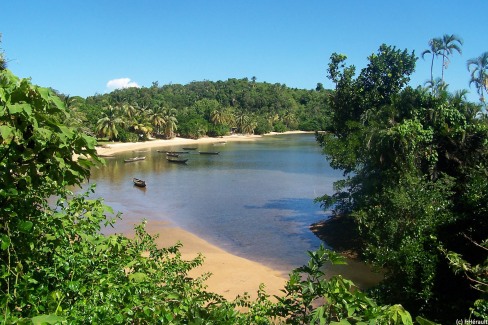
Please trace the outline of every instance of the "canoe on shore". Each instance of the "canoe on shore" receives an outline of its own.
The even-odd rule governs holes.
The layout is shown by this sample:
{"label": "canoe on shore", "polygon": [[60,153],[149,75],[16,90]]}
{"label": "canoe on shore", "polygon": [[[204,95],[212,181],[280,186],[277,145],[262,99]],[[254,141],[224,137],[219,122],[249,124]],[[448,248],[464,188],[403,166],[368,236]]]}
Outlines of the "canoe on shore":
{"label": "canoe on shore", "polygon": [[218,155],[219,153],[220,152],[208,151],[200,151],[199,153],[203,155]]}
{"label": "canoe on shore", "polygon": [[123,162],[133,162],[143,160],[147,159],[146,158],[145,156],[141,157],[135,157],[123,160],[125,161]]}
{"label": "canoe on shore", "polygon": [[140,187],[146,187],[146,182],[143,180],[141,180],[137,178],[133,178],[133,182],[135,186]]}

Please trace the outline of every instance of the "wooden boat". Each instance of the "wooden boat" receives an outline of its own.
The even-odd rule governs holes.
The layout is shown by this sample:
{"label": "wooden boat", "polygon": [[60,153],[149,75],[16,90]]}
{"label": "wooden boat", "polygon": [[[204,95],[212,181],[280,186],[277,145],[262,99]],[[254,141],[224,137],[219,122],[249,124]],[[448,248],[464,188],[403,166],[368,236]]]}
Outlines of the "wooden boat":
{"label": "wooden boat", "polygon": [[218,155],[219,153],[220,152],[208,151],[201,151],[198,153],[205,155]]}
{"label": "wooden boat", "polygon": [[135,157],[123,160],[125,161],[123,162],[133,162],[143,160],[147,159],[146,158],[145,156],[141,157]]}
{"label": "wooden boat", "polygon": [[184,164],[185,163],[188,161],[188,158],[181,158],[168,156],[167,158],[168,162]]}
{"label": "wooden boat", "polygon": [[162,153],[166,153],[166,154],[170,153],[179,154],[187,154],[190,152],[186,151],[169,151],[161,150],[157,150],[157,152]]}
{"label": "wooden boat", "polygon": [[133,178],[133,182],[135,186],[140,187],[146,187],[146,184],[144,180],[136,179],[138,178]]}
{"label": "wooden boat", "polygon": [[196,147],[183,147],[183,150],[189,150],[187,151],[195,150],[198,148]]}

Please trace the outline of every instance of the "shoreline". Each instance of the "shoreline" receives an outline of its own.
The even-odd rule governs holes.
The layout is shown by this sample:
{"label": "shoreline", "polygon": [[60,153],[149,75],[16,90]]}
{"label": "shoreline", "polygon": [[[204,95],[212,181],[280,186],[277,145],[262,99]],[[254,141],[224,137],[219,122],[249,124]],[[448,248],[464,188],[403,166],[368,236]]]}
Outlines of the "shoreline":
{"label": "shoreline", "polygon": [[177,137],[168,140],[162,139],[158,139],[141,142],[129,142],[125,143],[115,142],[111,144],[106,144],[102,146],[97,146],[96,149],[99,156],[111,156],[118,153],[137,150],[172,146],[193,145],[218,143],[224,141],[229,142],[250,141],[254,141],[265,136],[269,136],[285,134],[303,134],[312,133],[314,132],[302,131],[289,131],[281,133],[273,132],[263,135],[247,135],[237,134],[219,137],[204,137],[197,139],[193,139]]}
{"label": "shoreline", "polygon": [[[253,299],[257,298],[257,292],[261,283],[265,284],[265,290],[271,297],[284,295],[282,291],[288,279],[287,274],[293,270],[282,270],[266,266],[260,263],[231,253],[199,237],[195,234],[166,221],[147,220],[146,230],[150,235],[160,234],[155,243],[161,248],[171,246],[180,241],[183,246],[179,249],[184,259],[189,260],[201,253],[204,258],[203,264],[191,271],[191,275],[195,277],[207,273],[213,274],[205,282],[208,291],[222,295],[226,299],[231,300],[246,293]],[[135,151],[160,147],[206,144],[223,142],[254,141],[265,136],[270,136],[282,134],[303,134],[312,132],[298,131],[290,131],[282,133],[271,133],[264,135],[232,135],[215,138],[188,139],[179,137],[167,140],[160,139],[133,143],[115,143],[96,147],[97,153],[102,158],[129,151]],[[121,233],[127,236],[134,236],[133,225],[122,217],[114,226],[110,233],[114,232]]]}
{"label": "shoreline", "polygon": [[[168,221],[147,220],[146,230],[151,236],[160,235],[154,240],[159,248],[172,246],[179,242],[183,245],[180,249],[183,260],[190,260],[202,254],[204,259],[203,264],[191,270],[189,276],[196,277],[209,273],[212,275],[205,281],[206,290],[221,295],[227,300],[232,301],[238,296],[243,296],[246,292],[252,300],[256,299],[260,284],[264,283],[266,293],[272,297],[275,295],[282,296],[284,287],[288,278],[282,270],[276,270],[254,261],[232,254],[186,230],[176,226]],[[120,233],[132,239],[134,234],[133,224],[126,223],[123,219],[118,220],[114,227],[105,229],[104,234]]]}

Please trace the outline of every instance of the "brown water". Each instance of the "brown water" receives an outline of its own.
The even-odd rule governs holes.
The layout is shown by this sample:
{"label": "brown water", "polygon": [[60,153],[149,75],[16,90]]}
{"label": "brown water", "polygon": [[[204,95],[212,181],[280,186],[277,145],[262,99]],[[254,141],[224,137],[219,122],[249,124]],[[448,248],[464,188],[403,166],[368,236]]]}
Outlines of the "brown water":
{"label": "brown water", "polygon": [[[309,230],[309,225],[328,217],[328,213],[321,210],[320,206],[313,199],[326,193],[332,194],[332,183],[341,177],[342,173],[329,167],[312,134],[267,136],[251,142],[230,142],[223,145],[200,145],[196,151],[191,151],[185,156],[190,160],[184,165],[167,162],[164,154],[155,149],[124,153],[107,159],[107,166],[92,171],[91,182],[97,184],[96,195],[104,198],[106,203],[123,214],[123,221],[118,223],[116,231],[122,232],[143,219],[169,221],[232,253],[287,272],[307,262],[307,251],[316,249],[322,242]],[[369,272],[369,268],[362,263],[350,261],[350,266],[338,268],[342,274],[361,285],[369,285],[377,281],[378,276]],[[148,186],[144,189],[133,187],[132,177],[144,179]],[[147,156],[145,161],[124,163],[124,159],[137,156]],[[219,151],[219,155],[200,155],[197,151]],[[166,147],[158,149],[181,151],[181,147]]]}

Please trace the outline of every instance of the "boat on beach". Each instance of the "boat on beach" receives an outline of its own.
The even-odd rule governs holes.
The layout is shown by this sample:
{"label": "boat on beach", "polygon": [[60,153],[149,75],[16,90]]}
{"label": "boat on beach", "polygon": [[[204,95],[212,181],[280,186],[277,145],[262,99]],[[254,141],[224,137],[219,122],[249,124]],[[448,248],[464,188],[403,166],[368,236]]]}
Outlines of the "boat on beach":
{"label": "boat on beach", "polygon": [[146,187],[146,182],[143,180],[137,178],[133,178],[133,182],[135,186],[140,187]]}
{"label": "boat on beach", "polygon": [[177,157],[167,156],[167,158],[168,162],[175,163],[185,164],[188,160],[188,158],[181,158]]}
{"label": "boat on beach", "polygon": [[140,157],[136,157],[125,159],[124,162],[133,162],[143,160],[144,160],[147,158],[144,156]]}

